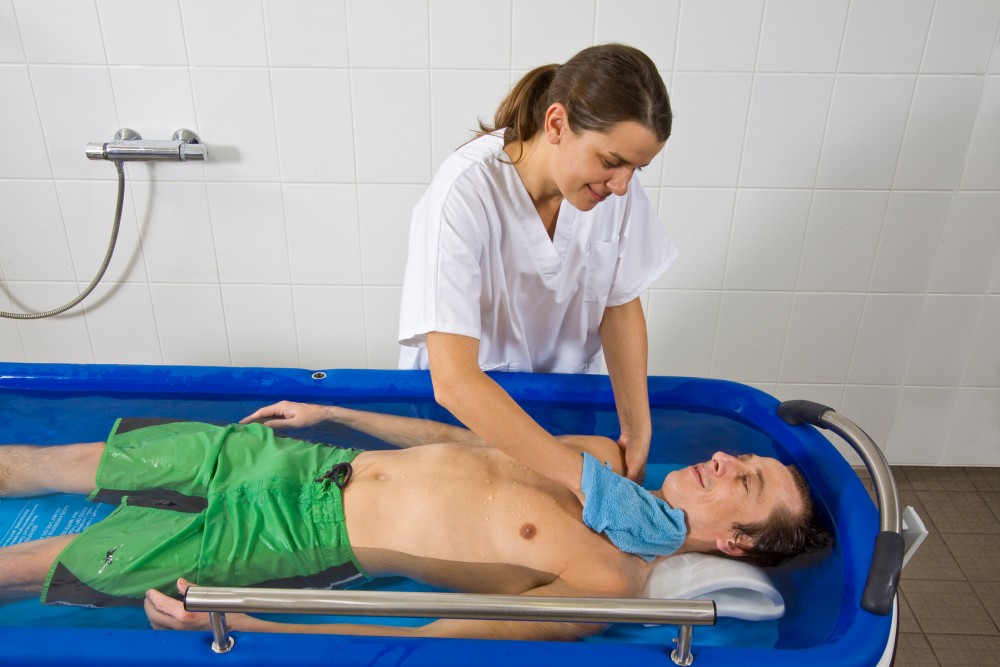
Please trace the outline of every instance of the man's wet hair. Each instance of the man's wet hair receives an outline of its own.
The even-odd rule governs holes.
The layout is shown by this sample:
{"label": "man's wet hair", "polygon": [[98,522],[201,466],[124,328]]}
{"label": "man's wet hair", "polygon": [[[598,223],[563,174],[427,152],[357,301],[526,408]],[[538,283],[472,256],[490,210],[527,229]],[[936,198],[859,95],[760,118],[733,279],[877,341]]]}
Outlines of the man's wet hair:
{"label": "man's wet hair", "polygon": [[795,556],[817,550],[829,545],[834,541],[831,533],[817,512],[808,484],[799,469],[793,465],[785,466],[791,474],[804,507],[798,514],[783,505],[776,507],[769,516],[762,521],[744,524],[738,523],[732,525],[738,537],[746,538],[750,545],[743,547],[744,553],[743,559],[765,567],[776,566]]}

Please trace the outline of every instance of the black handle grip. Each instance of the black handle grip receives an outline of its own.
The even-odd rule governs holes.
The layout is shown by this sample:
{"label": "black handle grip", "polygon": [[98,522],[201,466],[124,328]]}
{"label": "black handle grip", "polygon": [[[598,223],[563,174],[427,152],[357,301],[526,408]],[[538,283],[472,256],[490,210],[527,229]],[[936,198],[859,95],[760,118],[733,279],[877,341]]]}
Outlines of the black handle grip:
{"label": "black handle grip", "polygon": [[806,400],[789,400],[781,403],[778,408],[777,413],[779,417],[789,424],[795,426],[805,423],[822,428],[821,419],[824,414],[833,409],[821,404]]}
{"label": "black handle grip", "polygon": [[877,535],[872,559],[861,603],[862,608],[872,613],[885,616],[891,612],[902,568],[905,543],[901,534],[891,531],[883,531]]}

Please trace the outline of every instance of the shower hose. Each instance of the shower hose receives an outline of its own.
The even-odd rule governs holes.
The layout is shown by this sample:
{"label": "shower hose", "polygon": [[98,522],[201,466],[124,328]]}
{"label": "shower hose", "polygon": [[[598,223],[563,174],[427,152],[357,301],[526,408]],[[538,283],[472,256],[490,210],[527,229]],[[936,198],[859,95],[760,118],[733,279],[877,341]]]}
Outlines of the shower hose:
{"label": "shower hose", "polygon": [[69,310],[84,300],[96,287],[102,279],[109,265],[117,242],[123,206],[125,178],[122,161],[114,161],[118,177],[118,189],[116,207],[111,236],[104,259],[96,275],[90,283],[76,298],[60,307],[43,312],[33,313],[20,313],[8,312],[0,310],[0,317],[21,320],[28,320],[39,319],[54,316]]}

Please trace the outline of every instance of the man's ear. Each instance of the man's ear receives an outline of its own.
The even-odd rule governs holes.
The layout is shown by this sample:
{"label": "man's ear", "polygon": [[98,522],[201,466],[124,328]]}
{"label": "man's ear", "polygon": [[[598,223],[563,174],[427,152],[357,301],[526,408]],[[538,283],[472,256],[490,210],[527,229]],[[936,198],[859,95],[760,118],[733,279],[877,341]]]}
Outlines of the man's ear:
{"label": "man's ear", "polygon": [[566,109],[563,104],[557,102],[550,105],[546,112],[543,127],[547,139],[550,144],[558,144],[565,132],[569,132],[568,119]]}
{"label": "man's ear", "polygon": [[729,556],[736,557],[742,557],[746,555],[746,550],[751,546],[749,542],[746,538],[736,537],[732,537],[724,539],[718,539],[716,543],[717,549],[721,552]]}

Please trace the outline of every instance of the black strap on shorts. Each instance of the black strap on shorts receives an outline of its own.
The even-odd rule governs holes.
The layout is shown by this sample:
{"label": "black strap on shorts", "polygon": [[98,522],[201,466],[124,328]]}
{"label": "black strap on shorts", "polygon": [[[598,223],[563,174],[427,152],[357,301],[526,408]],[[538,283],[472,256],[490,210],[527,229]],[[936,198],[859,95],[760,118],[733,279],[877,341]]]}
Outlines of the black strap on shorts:
{"label": "black strap on shorts", "polygon": [[317,483],[322,483],[327,484],[332,481],[339,489],[343,489],[347,485],[351,478],[353,473],[352,463],[346,462],[336,464],[330,469],[314,480]]}

